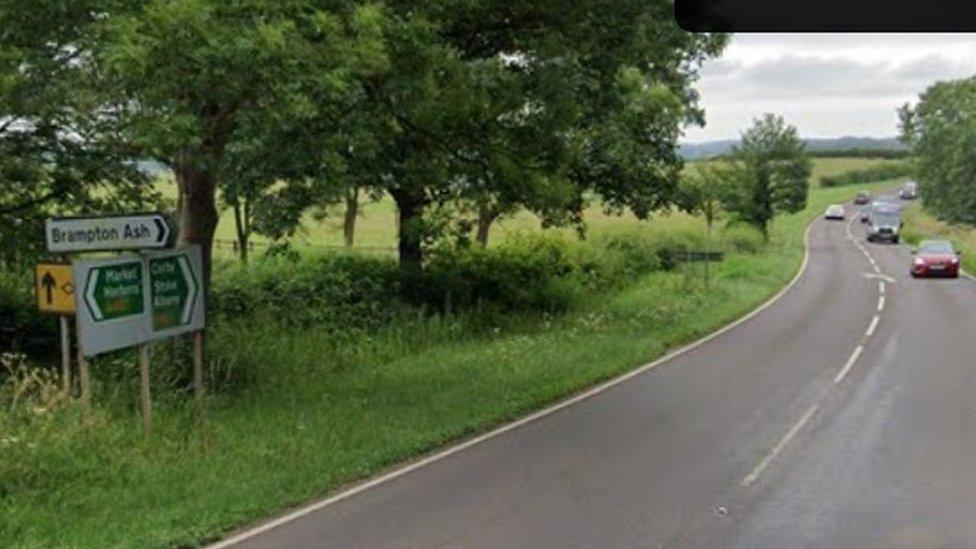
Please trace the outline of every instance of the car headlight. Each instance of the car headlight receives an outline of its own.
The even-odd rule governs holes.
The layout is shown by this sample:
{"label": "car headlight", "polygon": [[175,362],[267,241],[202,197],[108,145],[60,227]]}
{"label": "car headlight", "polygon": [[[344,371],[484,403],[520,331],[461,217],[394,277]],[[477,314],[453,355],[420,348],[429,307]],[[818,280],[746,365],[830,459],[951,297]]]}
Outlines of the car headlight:
{"label": "car headlight", "polygon": [[915,258],[914,263],[917,266],[924,266],[925,264],[925,260],[921,258]]}
{"label": "car headlight", "polygon": [[959,261],[958,257],[955,257],[951,258],[951,262],[954,266],[955,265],[959,263]]}

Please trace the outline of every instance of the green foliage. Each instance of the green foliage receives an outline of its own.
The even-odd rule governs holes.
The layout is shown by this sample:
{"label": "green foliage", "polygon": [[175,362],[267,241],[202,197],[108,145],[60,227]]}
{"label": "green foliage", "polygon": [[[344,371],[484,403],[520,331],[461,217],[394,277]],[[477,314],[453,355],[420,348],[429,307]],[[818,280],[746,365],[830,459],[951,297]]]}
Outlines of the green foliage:
{"label": "green foliage", "polygon": [[721,164],[713,162],[709,164],[700,163],[683,175],[678,188],[678,203],[682,209],[690,213],[704,216],[708,230],[711,230],[714,221],[722,210],[722,200],[729,194],[729,173]]}
{"label": "green foliage", "polygon": [[83,0],[66,6],[64,2],[43,0],[25,5],[21,2],[9,1],[0,2],[0,167],[0,261],[25,261],[43,254],[42,226],[44,218],[54,215],[112,212],[145,209],[155,205],[158,198],[136,168],[132,151],[117,139],[114,112],[98,102],[92,95],[93,77],[89,70],[90,60],[84,55],[95,16],[105,2]]}
{"label": "green foliage", "polygon": [[851,148],[849,149],[823,149],[808,151],[807,154],[813,158],[859,158],[876,159],[880,158],[891,159],[901,159],[906,158],[912,153],[909,149],[868,148]]}
{"label": "green foliage", "polygon": [[888,164],[866,168],[847,171],[842,173],[831,176],[821,176],[820,181],[820,187],[833,187],[860,184],[869,182],[887,180],[905,176],[910,174],[912,170],[911,166],[907,163],[903,162]]}
{"label": "green foliage", "polygon": [[976,187],[972,184],[976,176],[976,78],[935,83],[922,93],[916,106],[905,105],[899,112],[904,141],[911,146],[915,157],[914,171],[919,183],[920,194],[926,209],[942,219],[957,223],[976,224]]}
{"label": "green foliage", "polygon": [[282,323],[297,326],[318,325],[321,329],[337,331],[373,330],[392,320],[404,305],[398,303],[399,287],[399,272],[391,260],[350,255],[328,255],[294,261],[270,257],[255,262],[247,267],[225,265],[214,280],[210,298],[210,309],[216,321],[221,322],[245,318],[275,318]]}
{"label": "green foliage", "polygon": [[802,210],[806,206],[811,165],[795,127],[787,125],[781,116],[767,114],[755,120],[753,126],[743,134],[741,142],[733,151],[733,161],[728,172],[730,183],[725,202],[726,208],[738,220],[754,226],[767,236],[769,223],[777,213],[792,213]]}
{"label": "green foliage", "polygon": [[26,353],[36,357],[48,357],[57,355],[57,318],[38,314],[34,303],[32,274],[26,265],[13,265],[0,262],[0,352],[13,352]]}

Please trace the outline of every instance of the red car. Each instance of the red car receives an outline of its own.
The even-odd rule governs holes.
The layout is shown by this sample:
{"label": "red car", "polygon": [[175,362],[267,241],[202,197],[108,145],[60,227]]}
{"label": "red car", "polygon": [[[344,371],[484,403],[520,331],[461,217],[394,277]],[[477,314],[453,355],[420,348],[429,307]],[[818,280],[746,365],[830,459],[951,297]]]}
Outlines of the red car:
{"label": "red car", "polygon": [[945,277],[958,278],[960,271],[960,252],[956,252],[949,241],[941,240],[927,240],[921,242],[917,250],[911,251],[914,256],[910,273],[914,277]]}

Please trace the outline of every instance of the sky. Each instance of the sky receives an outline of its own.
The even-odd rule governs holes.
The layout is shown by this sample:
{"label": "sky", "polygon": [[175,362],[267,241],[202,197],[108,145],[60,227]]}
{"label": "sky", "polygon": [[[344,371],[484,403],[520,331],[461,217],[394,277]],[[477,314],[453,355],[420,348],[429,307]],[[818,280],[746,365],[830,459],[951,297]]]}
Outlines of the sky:
{"label": "sky", "polygon": [[754,118],[765,112],[781,114],[805,137],[835,137],[848,136],[891,137],[897,134],[897,107],[917,99],[918,94],[935,81],[976,75],[976,34],[737,34],[721,57],[705,62],[697,85],[706,114],[705,128],[689,127],[683,141],[696,142],[718,139],[737,139]]}

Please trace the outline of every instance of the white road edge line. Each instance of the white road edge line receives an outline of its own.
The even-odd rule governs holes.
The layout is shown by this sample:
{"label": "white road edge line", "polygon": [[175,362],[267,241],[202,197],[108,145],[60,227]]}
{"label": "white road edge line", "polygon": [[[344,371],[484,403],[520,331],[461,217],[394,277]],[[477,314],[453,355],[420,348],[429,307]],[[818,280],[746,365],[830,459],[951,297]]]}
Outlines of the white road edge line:
{"label": "white road edge line", "polygon": [[872,337],[878,325],[880,319],[880,315],[875,315],[870,323],[868,328],[865,333],[865,337]]}
{"label": "white road edge line", "polygon": [[805,425],[819,409],[819,404],[814,404],[809,408],[773,448],[757,465],[747,476],[742,479],[739,486],[747,487],[755,483],[764,471]]}
{"label": "white road edge line", "polygon": [[884,310],[885,305],[885,301],[886,299],[884,295],[879,296],[879,297],[877,309],[879,313],[880,312]]}
{"label": "white road edge line", "polygon": [[814,223],[820,218],[816,217],[808,222],[803,236],[804,254],[799,268],[791,280],[776,294],[746,315],[691,343],[670,352],[652,362],[522,418],[496,428],[486,433],[448,447],[433,454],[356,485],[323,499],[209,545],[207,549],[225,549],[364,492],[516,429],[541,419],[617,386],[706,343],[732,330],[762,313],[785,295],[797,284],[807,269],[809,262],[809,236]]}
{"label": "white road edge line", "polygon": [[886,289],[885,282],[883,281],[879,281],[879,294],[881,295],[885,295]]}
{"label": "white road edge line", "polygon": [[833,384],[840,384],[851,369],[856,361],[864,350],[863,344],[858,346],[840,371],[833,380]]}

